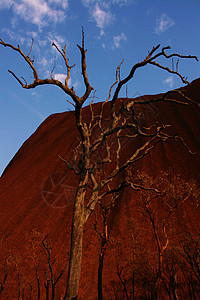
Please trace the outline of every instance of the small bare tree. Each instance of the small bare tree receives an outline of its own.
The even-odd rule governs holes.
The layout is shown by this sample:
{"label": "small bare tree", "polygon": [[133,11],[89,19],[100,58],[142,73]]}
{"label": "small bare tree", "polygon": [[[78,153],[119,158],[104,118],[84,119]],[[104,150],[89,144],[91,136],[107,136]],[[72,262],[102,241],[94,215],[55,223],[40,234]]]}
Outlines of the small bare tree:
{"label": "small bare tree", "polygon": [[[68,260],[65,264],[63,268],[60,267],[60,271],[58,275],[56,277],[54,273],[53,266],[56,261],[51,258],[52,242],[47,240],[47,236],[42,240],[42,244],[46,251],[47,259],[47,270],[45,270],[46,282],[44,283],[46,292],[46,300],[52,299],[51,300],[55,299],[55,289],[58,282],[60,280],[64,273],[67,267],[68,263]],[[51,297],[50,294],[50,289],[51,291]]]}
{"label": "small bare tree", "polygon": [[[45,300],[52,300],[57,298],[61,299],[63,292],[59,292],[58,284],[62,281],[65,282],[64,275],[68,265],[68,258],[65,262],[62,255],[62,266],[58,261],[53,253],[52,248],[53,250],[52,242],[49,238],[48,235],[44,236],[44,234],[34,230],[27,238],[31,245],[30,252],[29,256],[33,262],[35,274],[36,282],[36,288],[34,288],[35,294],[34,296],[39,300],[45,295]],[[25,296],[28,297],[28,294]]]}
{"label": "small bare tree", "polygon": [[109,213],[110,215],[112,209],[115,204],[115,200],[117,199],[118,195],[114,195],[112,194],[109,200],[105,199],[102,201],[98,203],[100,207],[102,220],[102,229],[98,229],[98,221],[96,211],[95,212],[95,222],[94,226],[97,233],[99,237],[101,245],[100,248],[99,258],[98,271],[98,300],[102,300],[103,298],[103,277],[104,257],[106,252],[107,244],[109,240],[109,234],[108,223]]}
{"label": "small bare tree", "polygon": [[[73,163],[69,163],[64,157],[62,159],[70,169],[79,176],[79,180],[74,203],[71,238],[71,243],[67,284],[64,299],[77,299],[78,295],[80,273],[81,273],[82,250],[83,232],[85,223],[95,209],[96,204],[102,200],[105,196],[121,190],[125,187],[130,185],[136,190],[140,188],[137,184],[123,180],[118,181],[119,176],[127,167],[141,159],[153,150],[158,143],[163,142],[167,142],[171,139],[179,140],[184,144],[183,140],[177,135],[171,135],[166,132],[169,125],[164,124],[160,125],[155,124],[149,128],[142,127],[137,121],[137,116],[134,109],[136,104],[147,105],[151,103],[164,102],[168,101],[177,103],[188,104],[191,100],[178,90],[174,90],[166,93],[158,98],[141,102],[138,100],[132,100],[120,103],[117,100],[122,87],[132,79],[138,69],[150,65],[156,67],[179,77],[185,85],[189,82],[179,72],[172,69],[157,62],[160,57],[168,60],[174,57],[181,59],[193,59],[198,60],[196,56],[186,55],[182,55],[175,53],[169,55],[165,52],[171,47],[163,47],[159,52],[160,44],[153,48],[142,61],[135,64],[131,69],[128,75],[122,80],[120,73],[122,62],[116,70],[116,76],[115,81],[110,88],[108,98],[100,106],[99,112],[95,111],[95,107],[90,104],[90,115],[89,119],[85,117],[83,106],[93,90],[88,78],[86,60],[86,53],[83,29],[82,31],[82,45],[77,45],[80,51],[81,57],[81,65],[83,81],[85,86],[85,91],[82,96],[78,96],[73,87],[69,87],[70,72],[74,65],[70,66],[67,56],[66,46],[61,50],[54,42],[52,45],[63,58],[66,68],[66,76],[64,84],[53,77],[53,70],[50,78],[42,79],[40,78],[31,58],[31,53],[32,47],[27,55],[21,50],[20,45],[16,47],[0,39],[0,45],[10,48],[19,53],[32,69],[34,78],[33,82],[29,84],[24,77],[19,78],[13,71],[9,71],[24,89],[32,89],[41,85],[55,85],[62,89],[65,93],[71,97],[75,110],[75,114],[76,126],[79,132],[80,138],[80,142],[77,146],[74,152]],[[123,155],[122,141],[127,140],[132,140],[142,137],[141,145],[133,149],[129,157]],[[106,166],[108,171],[104,177],[97,181],[96,176],[96,170],[100,167]],[[173,99],[174,94],[178,94],[182,97],[183,101]],[[108,186],[113,182],[113,188],[108,190]],[[101,151],[101,157],[98,155]]]}

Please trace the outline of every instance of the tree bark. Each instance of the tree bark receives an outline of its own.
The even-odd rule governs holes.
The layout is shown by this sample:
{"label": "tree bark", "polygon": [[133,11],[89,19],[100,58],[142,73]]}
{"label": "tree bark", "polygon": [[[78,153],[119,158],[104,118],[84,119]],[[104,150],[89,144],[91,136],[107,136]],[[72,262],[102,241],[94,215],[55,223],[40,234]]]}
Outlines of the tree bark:
{"label": "tree bark", "polygon": [[79,184],[79,188],[77,192],[76,199],[74,204],[73,219],[72,223],[71,242],[70,254],[69,263],[68,275],[66,292],[64,298],[66,300],[68,300],[77,299],[78,295],[79,283],[81,271],[82,253],[82,249],[83,231],[85,222],[84,207],[85,189],[84,184]]}

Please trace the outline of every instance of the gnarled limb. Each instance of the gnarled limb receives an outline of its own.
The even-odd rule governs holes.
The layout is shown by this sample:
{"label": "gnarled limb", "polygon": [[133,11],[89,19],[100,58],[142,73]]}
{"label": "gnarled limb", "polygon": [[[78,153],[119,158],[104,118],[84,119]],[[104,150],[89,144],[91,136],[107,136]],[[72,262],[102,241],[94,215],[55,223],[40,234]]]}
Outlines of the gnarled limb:
{"label": "gnarled limb", "polygon": [[32,83],[28,84],[26,80],[24,78],[22,79],[26,82],[24,84],[21,80],[13,71],[9,70],[9,71],[20,84],[23,88],[27,89],[31,89],[36,87],[36,86],[49,84],[58,86],[59,87],[67,94],[72,98],[76,105],[80,106],[81,107],[90,94],[93,89],[90,85],[89,82],[86,70],[86,57],[85,55],[86,51],[84,48],[84,32],[82,29],[82,47],[78,46],[81,51],[82,71],[82,73],[84,81],[86,87],[86,91],[82,97],[78,97],[74,91],[73,88],[69,88],[68,85],[68,81],[70,77],[70,71],[73,66],[69,66],[68,61],[66,54],[66,44],[63,50],[62,52],[55,43],[52,44],[62,56],[64,59],[67,69],[67,74],[65,82],[65,84],[62,84],[59,80],[55,80],[53,77],[44,79],[40,79],[37,71],[34,65],[34,60],[31,60],[30,55],[33,46],[33,42],[32,40],[31,48],[27,56],[21,49],[20,46],[16,47],[11,44],[4,42],[1,38],[0,40],[0,44],[4,46],[4,47],[8,47],[19,53],[21,55],[31,68],[33,72],[34,77],[34,81]]}
{"label": "gnarled limb", "polygon": [[182,55],[175,53],[168,55],[166,54],[165,50],[170,49],[170,46],[164,47],[163,47],[161,51],[153,56],[153,54],[157,51],[160,46],[160,44],[155,47],[153,47],[153,48],[146,58],[141,62],[134,65],[131,70],[127,77],[122,80],[120,80],[111,101],[111,112],[113,115],[114,111],[114,106],[117,99],[119,95],[119,93],[123,85],[127,83],[134,75],[136,70],[148,64],[152,64],[169,72],[178,75],[181,79],[183,83],[188,83],[188,82],[181,74],[163,66],[155,62],[156,59],[162,56],[163,56],[168,59],[176,56],[180,58],[191,58],[196,60],[197,62],[198,60],[197,56],[186,55]]}

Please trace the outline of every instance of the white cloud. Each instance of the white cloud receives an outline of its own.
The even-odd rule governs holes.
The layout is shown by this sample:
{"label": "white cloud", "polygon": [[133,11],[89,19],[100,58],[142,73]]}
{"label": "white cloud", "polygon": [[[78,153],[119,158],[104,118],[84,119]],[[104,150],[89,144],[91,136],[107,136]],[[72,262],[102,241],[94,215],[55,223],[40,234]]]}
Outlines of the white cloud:
{"label": "white cloud", "polygon": [[13,31],[7,28],[3,28],[2,31],[3,33],[7,33],[6,34],[11,40],[15,41],[19,44],[21,45],[28,44],[29,41],[30,43],[31,39],[29,39],[29,40],[25,38],[25,36],[19,34],[15,31]]}
{"label": "white cloud", "polygon": [[54,43],[59,44],[63,44],[65,41],[64,37],[60,36],[62,35],[54,34],[55,35],[51,34],[50,33],[49,37],[51,40],[52,41],[53,39]]}
{"label": "white cloud", "polygon": [[2,31],[4,33],[6,33],[7,37],[8,35],[10,39],[14,39],[15,37],[15,33],[9,29],[7,28],[3,28]]}
{"label": "white cloud", "polygon": [[116,4],[121,6],[124,5],[128,5],[135,2],[137,0],[105,0],[107,1],[103,0],[81,0],[83,4],[84,5],[88,7],[92,4],[97,3],[98,3],[103,6],[105,7],[109,7],[112,4]]}
{"label": "white cloud", "polygon": [[165,14],[162,14],[160,18],[157,18],[155,30],[156,35],[157,34],[159,34],[165,31],[175,24],[175,22],[169,17]]}
{"label": "white cloud", "polygon": [[47,40],[45,39],[41,39],[37,38],[37,42],[40,47],[42,47],[46,46],[47,42]]}
{"label": "white cloud", "polygon": [[26,34],[28,36],[30,36],[34,39],[38,37],[38,33],[35,31],[27,31]]}
{"label": "white cloud", "polygon": [[119,48],[121,46],[121,42],[124,41],[128,40],[127,39],[125,34],[123,33],[120,34],[122,35],[114,36],[113,40],[115,49],[116,48]]}
{"label": "white cloud", "polygon": [[[65,84],[66,74],[59,73],[55,73],[57,74],[54,74],[54,77],[53,75],[54,79],[58,80],[64,84]],[[68,84],[70,85],[71,84],[71,80],[70,78]]]}
{"label": "white cloud", "polygon": [[62,5],[60,6],[64,9],[68,8],[68,0],[49,0],[50,3],[55,3],[53,4]]}
{"label": "white cloud", "polygon": [[121,6],[124,5],[128,5],[135,2],[137,0],[106,0],[108,1],[102,0],[81,0],[82,4],[86,7],[88,8],[89,14],[94,21],[96,22],[96,26],[100,29],[100,34],[101,36],[105,34],[104,29],[108,26],[115,20],[115,16],[111,11],[111,6],[113,5],[117,5]]}
{"label": "white cloud", "polygon": [[84,6],[85,5],[87,7],[88,7],[96,1],[94,0],[81,0]]}
{"label": "white cloud", "polygon": [[110,7],[110,5],[112,1],[92,0],[81,0],[82,4],[86,7],[88,8],[89,14],[93,21],[94,20],[96,24],[96,25],[100,30],[100,35],[103,35],[105,27],[106,27],[111,24],[115,17],[114,16],[111,12]]}
{"label": "white cloud", "polygon": [[[52,44],[53,43],[55,43],[59,49],[63,49],[65,43],[66,45],[67,43],[66,41],[61,35],[50,33],[48,35],[48,39],[47,37],[48,41]],[[57,53],[58,53],[55,47],[53,47],[53,51]]]}
{"label": "white cloud", "polygon": [[101,30],[101,35],[104,34],[104,28],[110,24],[113,21],[114,17],[111,13],[110,11],[106,11],[100,8],[99,4],[97,2],[96,4],[92,10],[90,11],[91,15],[95,21],[96,22],[96,26]]}
{"label": "white cloud", "polygon": [[[53,78],[57,80],[58,80],[64,84],[65,84],[66,74],[61,73],[57,73],[55,74],[54,74]],[[68,86],[71,87],[73,86],[74,89],[78,88],[79,84],[79,82],[75,80],[72,80],[70,77],[68,81]]]}
{"label": "white cloud", "polygon": [[168,84],[170,87],[171,88],[172,88],[174,84],[174,80],[173,76],[171,76],[169,77],[163,81],[164,84]]}
{"label": "white cloud", "polygon": [[46,67],[49,63],[49,61],[44,57],[42,57],[39,62],[39,65],[43,67]]}
{"label": "white cloud", "polygon": [[40,27],[48,24],[49,20],[50,21],[55,23],[64,21],[65,15],[65,10],[67,9],[68,5],[68,0],[12,0],[0,0],[0,9],[11,8],[12,8],[16,18],[16,16],[20,17],[26,21],[30,22]]}
{"label": "white cloud", "polygon": [[114,4],[117,4],[121,6],[126,5],[128,5],[134,2],[133,0],[112,0],[113,5]]}

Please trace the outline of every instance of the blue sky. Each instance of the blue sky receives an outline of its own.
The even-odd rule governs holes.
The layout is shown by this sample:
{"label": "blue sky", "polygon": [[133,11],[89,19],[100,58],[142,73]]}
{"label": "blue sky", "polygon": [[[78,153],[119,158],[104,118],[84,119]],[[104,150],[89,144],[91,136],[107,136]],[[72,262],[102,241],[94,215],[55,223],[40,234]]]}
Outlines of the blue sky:
{"label": "blue sky", "polygon": [[[197,55],[200,59],[200,0],[194,0],[70,0],[0,0],[0,36],[4,41],[16,45],[20,44],[23,51],[28,54],[32,39],[34,39],[33,48],[31,54],[35,59],[35,65],[41,78],[49,77],[55,63],[54,77],[63,81],[65,70],[63,61],[51,45],[52,41],[62,48],[66,42],[68,55],[71,65],[76,63],[71,75],[71,84],[79,95],[83,92],[83,87],[80,72],[80,55],[76,44],[81,42],[81,26],[84,26],[86,39],[88,75],[91,84],[96,90],[96,102],[106,99],[110,86],[115,80],[115,69],[124,58],[120,76],[126,76],[132,65],[144,59],[150,49],[158,44],[162,46],[170,45],[174,53]],[[69,99],[58,87],[44,86],[31,90],[22,89],[18,82],[6,71],[10,69],[20,76],[25,77],[28,82],[32,82],[32,72],[20,56],[9,49],[1,46],[0,51],[0,142],[0,174],[22,144],[36,129],[45,118],[53,113],[66,111],[74,108],[65,100]],[[142,70],[139,70],[127,87],[128,97],[134,97],[145,94],[153,94],[184,86],[179,79],[161,70],[151,67],[146,67]],[[193,60],[184,60],[179,63],[179,71],[191,81],[200,77],[200,64]],[[160,63],[171,66],[171,61],[165,61],[161,60]],[[126,92],[124,88],[120,96],[125,98]]]}

